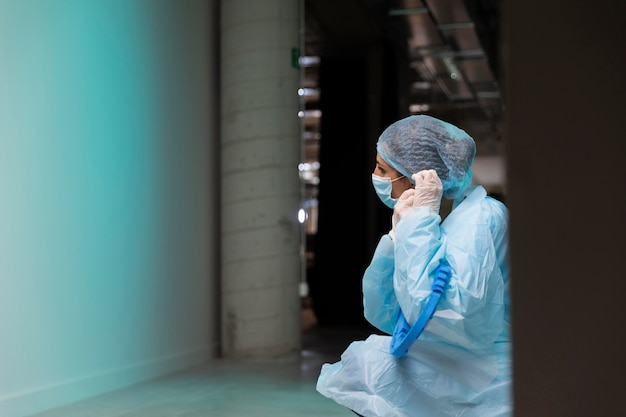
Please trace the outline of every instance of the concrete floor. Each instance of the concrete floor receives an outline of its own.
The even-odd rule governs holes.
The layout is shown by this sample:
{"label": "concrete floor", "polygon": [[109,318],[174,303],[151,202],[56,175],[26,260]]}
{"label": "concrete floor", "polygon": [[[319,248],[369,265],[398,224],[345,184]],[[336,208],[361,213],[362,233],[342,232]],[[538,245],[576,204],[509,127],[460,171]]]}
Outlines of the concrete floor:
{"label": "concrete floor", "polygon": [[105,394],[57,409],[38,414],[34,417],[264,417],[355,417],[355,414],[321,395],[314,388],[321,365],[326,362],[336,362],[345,348],[351,341],[364,339],[371,333],[371,329],[365,326],[318,327],[310,312],[303,310],[303,346],[300,358],[263,360],[238,360],[216,359],[205,365],[117,391]]}

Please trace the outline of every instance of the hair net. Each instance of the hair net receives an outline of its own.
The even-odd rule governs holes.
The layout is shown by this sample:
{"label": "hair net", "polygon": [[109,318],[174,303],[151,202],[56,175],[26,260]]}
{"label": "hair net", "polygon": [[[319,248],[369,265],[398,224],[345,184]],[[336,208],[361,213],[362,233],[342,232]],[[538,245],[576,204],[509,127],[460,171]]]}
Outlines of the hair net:
{"label": "hair net", "polygon": [[412,174],[428,169],[434,169],[442,181],[443,187],[443,196],[448,199],[455,199],[463,193],[471,183],[472,177],[471,165],[473,164],[476,151],[475,142],[466,132],[451,124],[427,115],[413,115],[397,121],[384,130],[377,141],[377,150],[379,154],[388,164],[411,180]]}

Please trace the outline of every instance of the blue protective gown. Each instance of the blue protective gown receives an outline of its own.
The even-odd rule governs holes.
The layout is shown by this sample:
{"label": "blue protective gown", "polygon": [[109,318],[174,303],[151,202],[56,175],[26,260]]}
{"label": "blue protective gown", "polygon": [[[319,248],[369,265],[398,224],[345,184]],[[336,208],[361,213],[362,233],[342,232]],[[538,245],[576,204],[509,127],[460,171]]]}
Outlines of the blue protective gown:
{"label": "blue protective gown", "polygon": [[333,364],[324,364],[317,382],[317,390],[322,394],[366,417],[428,417],[451,416],[474,417],[503,417],[512,415],[508,300],[507,209],[501,202],[487,196],[483,187],[469,187],[463,196],[454,202],[453,209],[442,224],[438,214],[426,207],[416,208],[396,225],[395,241],[386,234],[382,237],[363,278],[364,311],[366,319],[384,333],[392,334],[400,308],[410,324],[414,324],[430,296],[433,273],[444,257],[452,269],[451,278],[432,319],[406,356],[398,359],[390,354],[391,336],[373,335],[363,341],[353,342],[341,356],[341,361]]}

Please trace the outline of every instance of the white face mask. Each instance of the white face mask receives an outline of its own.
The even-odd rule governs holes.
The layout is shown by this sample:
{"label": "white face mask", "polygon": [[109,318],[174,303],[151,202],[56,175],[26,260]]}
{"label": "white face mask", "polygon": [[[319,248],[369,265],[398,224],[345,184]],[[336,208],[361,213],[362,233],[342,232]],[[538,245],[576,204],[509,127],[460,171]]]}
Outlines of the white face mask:
{"label": "white face mask", "polygon": [[392,183],[404,177],[404,175],[401,176],[392,180],[391,178],[386,177],[382,177],[372,173],[372,182],[375,190],[378,196],[382,202],[390,208],[394,207],[397,201],[397,198],[391,198],[392,187]]}

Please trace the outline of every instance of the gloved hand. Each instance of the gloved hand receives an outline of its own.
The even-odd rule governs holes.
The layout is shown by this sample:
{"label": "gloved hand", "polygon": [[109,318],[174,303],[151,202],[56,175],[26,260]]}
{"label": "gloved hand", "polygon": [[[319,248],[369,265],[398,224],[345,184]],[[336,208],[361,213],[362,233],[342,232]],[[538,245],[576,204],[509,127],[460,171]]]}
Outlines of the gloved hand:
{"label": "gloved hand", "polygon": [[443,191],[442,183],[437,174],[436,171],[431,169],[432,170],[424,170],[412,175],[412,177],[415,183],[415,190],[413,203],[413,207],[429,207],[438,214],[439,213]]}
{"label": "gloved hand", "polygon": [[393,241],[395,239],[395,230],[396,226],[400,219],[413,209],[414,199],[414,189],[410,188],[403,192],[396,203],[394,207],[394,212],[392,218],[392,228],[389,234]]}

